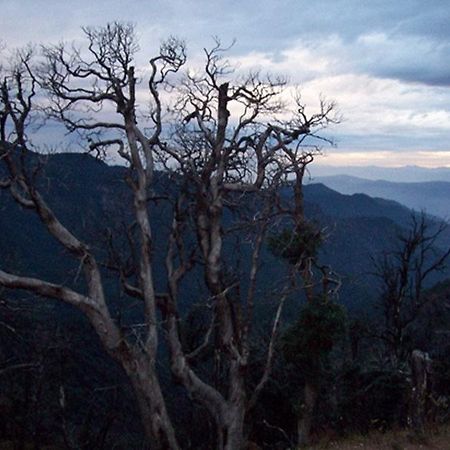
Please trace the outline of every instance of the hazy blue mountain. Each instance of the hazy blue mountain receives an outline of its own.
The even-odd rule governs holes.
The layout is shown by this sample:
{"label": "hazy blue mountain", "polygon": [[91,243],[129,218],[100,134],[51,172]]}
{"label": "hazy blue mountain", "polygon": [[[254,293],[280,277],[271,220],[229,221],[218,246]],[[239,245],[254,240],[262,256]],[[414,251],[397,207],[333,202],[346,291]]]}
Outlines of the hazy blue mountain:
{"label": "hazy blue mountain", "polygon": [[390,167],[368,166],[331,166],[316,164],[311,167],[311,174],[314,180],[319,177],[341,175],[343,174],[373,180],[383,180],[397,182],[417,182],[440,181],[446,181],[450,182],[450,168],[446,167],[432,168],[428,168],[416,166]]}
{"label": "hazy blue mountain", "polygon": [[[373,217],[390,219],[399,225],[403,226],[411,219],[411,211],[406,207],[394,201],[381,198],[372,198],[368,195],[359,193],[351,195],[344,195],[322,183],[313,183],[315,184],[306,185],[304,189],[306,203],[311,203],[320,208],[321,212],[320,216],[325,216],[337,218],[351,218],[362,217],[373,218]],[[309,214],[314,216],[314,211]]]}
{"label": "hazy blue mountain", "polygon": [[382,180],[369,180],[346,175],[335,175],[337,176],[320,177],[316,177],[312,182],[322,183],[331,188],[343,194],[350,194],[363,193],[375,197],[380,197],[394,200],[401,203],[409,208],[419,211],[423,210],[430,214],[446,219],[450,218],[450,182],[442,181],[417,182],[413,183],[399,182],[394,182]]}
{"label": "hazy blue mountain", "polygon": [[[327,238],[321,253],[323,261],[335,269],[344,279],[341,299],[349,305],[362,305],[370,301],[368,290],[373,298],[377,292],[366,288],[372,283],[368,274],[371,270],[371,256],[393,247],[396,237],[410,223],[411,211],[398,203],[362,194],[344,195],[321,184],[305,185],[305,205],[308,216],[317,222],[325,229]],[[122,220],[130,220],[130,192],[124,180],[125,167],[112,167],[89,156],[81,154],[59,154],[49,157],[40,179],[40,189],[63,223],[89,243],[100,257],[104,257],[105,230],[120,226]],[[73,284],[77,277],[78,266],[46,232],[33,213],[18,207],[6,191],[0,191],[0,268],[12,267],[24,274],[44,277],[50,280],[69,284]],[[155,278],[164,288],[164,270],[161,258],[167,241],[168,210],[162,201],[153,206],[153,225],[156,242],[155,253],[157,260],[155,267]],[[283,273],[283,263],[277,259],[266,249],[260,279],[263,292],[266,280],[272,280]],[[198,280],[193,280],[186,290],[195,297]],[[170,187],[170,180],[160,174],[157,189],[165,185]],[[113,293],[116,281],[113,276],[106,279]],[[231,266],[234,263],[231,250],[228,256]],[[250,249],[242,248],[243,257]],[[445,236],[445,243],[450,242],[450,236]],[[183,298],[189,304],[189,298]],[[290,195],[287,189],[285,195]]]}

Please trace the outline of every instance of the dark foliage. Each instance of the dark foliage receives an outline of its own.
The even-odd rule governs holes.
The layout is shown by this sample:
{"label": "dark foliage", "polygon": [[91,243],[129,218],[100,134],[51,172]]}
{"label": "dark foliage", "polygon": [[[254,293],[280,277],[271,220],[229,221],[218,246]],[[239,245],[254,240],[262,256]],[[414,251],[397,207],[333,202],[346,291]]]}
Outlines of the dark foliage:
{"label": "dark foliage", "polygon": [[298,320],[287,330],[282,339],[282,348],[287,362],[295,366],[301,373],[306,374],[311,377],[318,377],[320,372],[336,342],[345,335],[346,327],[346,315],[342,306],[330,301],[326,301],[320,298],[313,302],[305,304],[301,309]]}
{"label": "dark foliage", "polygon": [[292,265],[299,263],[303,259],[316,257],[320,247],[322,245],[324,238],[319,227],[311,222],[303,221],[293,233],[289,228],[284,228],[280,233],[270,235],[268,241],[269,248],[275,256],[282,258]]}

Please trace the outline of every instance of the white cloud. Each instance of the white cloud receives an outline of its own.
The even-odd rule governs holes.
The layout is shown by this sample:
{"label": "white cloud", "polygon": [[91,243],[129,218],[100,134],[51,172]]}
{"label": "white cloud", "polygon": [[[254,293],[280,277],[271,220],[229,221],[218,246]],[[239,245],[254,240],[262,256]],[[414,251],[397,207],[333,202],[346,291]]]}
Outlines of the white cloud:
{"label": "white cloud", "polygon": [[[373,152],[381,150],[397,151],[446,148],[450,139],[450,90],[440,86],[409,82],[392,78],[380,78],[374,75],[354,70],[353,63],[349,59],[350,49],[339,37],[330,36],[322,42],[312,46],[307,43],[296,43],[276,57],[271,53],[254,52],[235,59],[241,69],[262,68],[271,72],[289,74],[292,83],[299,83],[301,87],[302,97],[307,106],[314,108],[321,93],[336,101],[345,119],[339,126],[334,127],[332,131],[340,147],[339,151],[358,148]],[[388,40],[383,33],[364,35],[360,40],[366,45],[385,44]],[[377,153],[381,158],[384,153]]]}
{"label": "white cloud", "polygon": [[371,165],[389,167],[399,167],[407,165],[413,165],[431,168],[436,167],[450,167],[450,150],[438,152],[422,151],[401,152],[389,151],[382,151],[362,152],[360,151],[335,153],[331,150],[324,152],[324,155],[316,158],[315,163],[320,166],[359,166],[361,167]]}

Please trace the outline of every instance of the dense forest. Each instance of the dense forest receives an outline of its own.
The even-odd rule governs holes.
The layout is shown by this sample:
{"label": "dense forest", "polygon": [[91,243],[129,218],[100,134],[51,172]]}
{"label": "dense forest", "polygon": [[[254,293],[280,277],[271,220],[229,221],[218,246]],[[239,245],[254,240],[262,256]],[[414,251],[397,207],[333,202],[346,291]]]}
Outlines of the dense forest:
{"label": "dense forest", "polygon": [[[329,140],[322,132],[341,120],[334,103],[321,99],[315,111],[309,112],[297,94],[290,105],[284,101],[288,83],[282,78],[258,73],[236,74],[226,59],[226,49],[218,42],[204,53],[204,65],[187,70],[185,42],[170,37],[141,74],[132,61],[139,48],[133,26],[117,22],[101,28],[84,28],[86,49],[64,44],[44,47],[39,55],[28,47],[1,68],[0,135],[0,443],[4,448],[137,449],[291,449],[309,445],[325,437],[337,438],[407,427],[412,441],[425,443],[429,433],[449,421],[450,355],[448,337],[450,318],[449,231],[443,221],[394,202],[361,194],[343,195],[321,184],[305,184],[308,170]],[[81,153],[53,152],[33,145],[33,134],[50,123],[61,125],[87,150]]]}

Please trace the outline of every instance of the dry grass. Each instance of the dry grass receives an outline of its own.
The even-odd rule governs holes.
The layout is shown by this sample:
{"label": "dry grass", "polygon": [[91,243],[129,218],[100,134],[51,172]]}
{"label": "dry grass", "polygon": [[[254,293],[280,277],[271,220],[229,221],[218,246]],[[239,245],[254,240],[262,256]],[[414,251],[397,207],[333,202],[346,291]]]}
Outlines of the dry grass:
{"label": "dry grass", "polygon": [[323,450],[328,449],[351,450],[417,450],[421,449],[440,450],[450,450],[450,424],[436,430],[420,439],[413,437],[408,430],[391,431],[384,433],[378,432],[374,432],[366,436],[354,436],[341,440],[332,440],[324,441],[307,449],[311,450]]}
{"label": "dry grass", "polygon": [[[0,441],[0,450],[15,450],[19,448],[19,446],[15,443],[11,441]],[[39,447],[40,450],[60,450],[66,447],[48,446],[44,445]],[[23,450],[33,450],[37,447],[35,445],[27,443],[24,443]]]}

